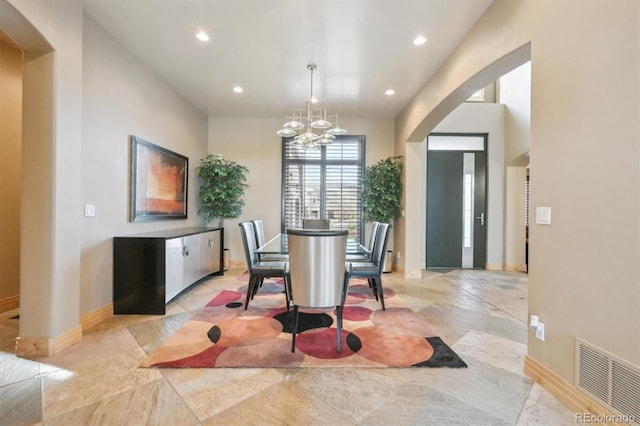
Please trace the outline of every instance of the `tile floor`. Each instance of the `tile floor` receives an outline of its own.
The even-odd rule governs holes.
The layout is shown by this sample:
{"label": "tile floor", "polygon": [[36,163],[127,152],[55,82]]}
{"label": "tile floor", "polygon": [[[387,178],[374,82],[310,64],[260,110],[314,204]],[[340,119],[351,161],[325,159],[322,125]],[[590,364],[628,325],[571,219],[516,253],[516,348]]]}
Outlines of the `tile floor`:
{"label": "tile floor", "polygon": [[468,369],[407,368],[272,369],[262,368],[208,369],[138,369],[138,365],[145,356],[181,326],[192,314],[244,271],[237,269],[199,284],[170,303],[166,316],[121,315],[103,322],[87,332],[81,342],[54,356],[34,361],[14,357],[13,348],[18,327],[17,311],[0,313],[0,425],[293,425],[575,425],[574,414],[522,373],[527,337],[527,274],[519,273],[462,270],[443,273],[425,271],[421,280],[407,280],[394,273],[384,275],[384,284],[393,288],[468,364]]}

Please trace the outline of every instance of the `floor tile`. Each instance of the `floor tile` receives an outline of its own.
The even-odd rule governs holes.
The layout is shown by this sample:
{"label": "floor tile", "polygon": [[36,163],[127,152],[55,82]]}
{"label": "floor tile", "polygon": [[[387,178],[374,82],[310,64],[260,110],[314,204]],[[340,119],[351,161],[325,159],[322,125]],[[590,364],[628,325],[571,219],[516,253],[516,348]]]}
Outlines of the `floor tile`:
{"label": "floor tile", "polygon": [[169,426],[180,425],[195,425],[200,424],[197,418],[171,386],[163,378],[152,382],[146,383],[113,396],[62,414],[46,421],[46,426],[93,425],[165,425]]}
{"label": "floor tile", "polygon": [[42,421],[42,378],[32,378],[4,386],[0,386],[0,424],[7,425],[31,425]]}

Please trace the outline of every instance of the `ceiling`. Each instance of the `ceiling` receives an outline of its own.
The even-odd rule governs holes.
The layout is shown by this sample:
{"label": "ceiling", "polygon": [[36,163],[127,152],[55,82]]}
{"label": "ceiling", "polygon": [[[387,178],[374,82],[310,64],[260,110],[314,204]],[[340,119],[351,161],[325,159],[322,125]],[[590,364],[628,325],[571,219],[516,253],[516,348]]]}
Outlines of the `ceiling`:
{"label": "ceiling", "polygon": [[[84,0],[86,13],[206,115],[222,117],[254,117],[279,118],[291,113],[292,108],[303,108],[310,94],[311,76],[306,64],[317,64],[314,74],[314,94],[330,114],[339,113],[340,118],[395,118],[457,45],[493,0],[108,0]],[[198,31],[206,31],[212,39],[202,43],[194,37]],[[413,45],[413,39],[419,35],[426,37],[428,42],[420,46]],[[242,86],[243,93],[234,93],[234,86]],[[393,96],[384,95],[387,89],[396,90]]]}

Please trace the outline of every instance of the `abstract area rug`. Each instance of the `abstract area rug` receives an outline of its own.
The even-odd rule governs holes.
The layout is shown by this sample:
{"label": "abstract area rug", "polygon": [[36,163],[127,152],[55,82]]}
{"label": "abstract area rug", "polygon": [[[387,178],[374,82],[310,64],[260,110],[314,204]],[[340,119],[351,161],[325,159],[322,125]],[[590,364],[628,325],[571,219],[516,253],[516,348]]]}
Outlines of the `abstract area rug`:
{"label": "abstract area rug", "polygon": [[207,367],[445,367],[458,368],[467,366],[431,329],[388,288],[384,289],[386,310],[382,311],[380,304],[375,298],[366,280],[351,279],[343,314],[342,354],[337,352],[337,333],[335,311],[306,310],[300,309],[299,326],[295,353],[291,352],[293,321],[293,310],[286,311],[283,280],[266,280],[245,311],[244,306],[248,277],[246,273],[239,278],[237,287],[223,290],[144,360],[140,367],[162,367],[166,368]]}

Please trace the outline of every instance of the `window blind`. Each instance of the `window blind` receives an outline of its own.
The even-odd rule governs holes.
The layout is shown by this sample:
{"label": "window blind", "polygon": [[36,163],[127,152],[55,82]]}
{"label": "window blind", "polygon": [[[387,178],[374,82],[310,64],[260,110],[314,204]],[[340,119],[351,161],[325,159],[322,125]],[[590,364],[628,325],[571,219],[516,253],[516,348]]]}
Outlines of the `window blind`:
{"label": "window blind", "polygon": [[303,218],[328,218],[332,229],[347,229],[351,238],[362,241],[364,220],[361,200],[362,180],[364,169],[364,136],[338,136],[333,143],[317,149],[305,149],[301,146],[293,144],[291,138],[283,138],[282,233],[288,228],[302,228]]}

